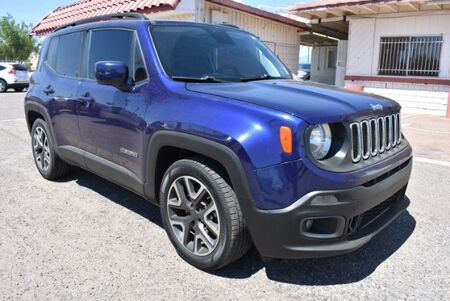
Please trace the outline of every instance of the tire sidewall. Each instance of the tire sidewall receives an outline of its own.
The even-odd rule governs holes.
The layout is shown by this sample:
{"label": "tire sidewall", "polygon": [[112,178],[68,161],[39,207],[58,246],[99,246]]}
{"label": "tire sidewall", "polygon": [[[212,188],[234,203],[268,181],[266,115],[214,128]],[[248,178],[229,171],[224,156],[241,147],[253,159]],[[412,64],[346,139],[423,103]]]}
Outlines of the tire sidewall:
{"label": "tire sidewall", "polygon": [[[174,245],[178,254],[184,259],[195,266],[202,269],[213,269],[221,263],[229,246],[228,245],[231,239],[230,235],[231,231],[230,227],[231,223],[227,206],[224,206],[225,202],[225,197],[221,192],[220,188],[205,170],[201,169],[199,165],[196,161],[183,159],[175,163],[169,168],[164,177],[161,185],[160,194],[160,207],[163,225],[171,241]],[[183,244],[178,241],[173,232],[168,218],[167,201],[167,196],[170,187],[174,180],[182,176],[190,176],[194,177],[205,185],[214,199],[220,215],[220,234],[218,243],[214,251],[207,255],[203,256],[198,256],[186,250]]]}
{"label": "tire sidewall", "polygon": [[[33,124],[31,134],[31,143],[33,159],[36,166],[41,175],[45,178],[50,178],[52,171],[55,167],[56,158],[56,154],[53,139],[51,133],[47,124],[43,119],[37,118]],[[50,160],[51,160],[49,168],[46,170],[41,170],[37,164],[33,145],[34,143],[34,134],[37,127],[39,127],[39,126],[43,128],[47,137],[49,145],[50,153]]]}
{"label": "tire sidewall", "polygon": [[0,93],[8,91],[7,90],[7,82],[5,80],[1,79],[0,78],[0,83],[4,84],[2,85],[0,85]]}

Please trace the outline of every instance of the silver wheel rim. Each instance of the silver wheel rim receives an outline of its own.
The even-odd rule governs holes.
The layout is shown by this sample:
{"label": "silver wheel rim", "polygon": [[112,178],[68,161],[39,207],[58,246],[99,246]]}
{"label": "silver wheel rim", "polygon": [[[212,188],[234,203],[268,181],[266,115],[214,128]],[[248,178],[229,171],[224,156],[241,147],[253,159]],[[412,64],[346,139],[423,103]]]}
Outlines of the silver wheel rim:
{"label": "silver wheel rim", "polygon": [[2,81],[0,81],[0,91],[3,92],[6,90],[6,84]]}
{"label": "silver wheel rim", "polygon": [[47,171],[49,167],[51,162],[50,151],[48,140],[48,138],[45,131],[42,127],[38,126],[35,130],[33,136],[33,148],[35,160],[37,165],[39,169],[43,171]]}
{"label": "silver wheel rim", "polygon": [[206,186],[194,177],[186,176],[181,176],[174,181],[170,187],[167,199],[167,209],[170,226],[172,232],[183,247],[191,253],[200,256],[205,256],[213,252],[217,245],[220,237],[220,218],[216,203]]}

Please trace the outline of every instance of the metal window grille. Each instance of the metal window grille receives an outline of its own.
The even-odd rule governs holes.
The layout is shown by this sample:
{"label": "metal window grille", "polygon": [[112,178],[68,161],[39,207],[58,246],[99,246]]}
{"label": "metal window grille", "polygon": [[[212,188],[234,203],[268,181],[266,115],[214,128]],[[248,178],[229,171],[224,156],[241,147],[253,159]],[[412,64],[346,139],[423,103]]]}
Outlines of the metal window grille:
{"label": "metal window grille", "polygon": [[441,49],[443,41],[442,36],[410,36],[408,37],[381,37],[380,46],[379,70],[379,75],[412,76],[439,76]]}

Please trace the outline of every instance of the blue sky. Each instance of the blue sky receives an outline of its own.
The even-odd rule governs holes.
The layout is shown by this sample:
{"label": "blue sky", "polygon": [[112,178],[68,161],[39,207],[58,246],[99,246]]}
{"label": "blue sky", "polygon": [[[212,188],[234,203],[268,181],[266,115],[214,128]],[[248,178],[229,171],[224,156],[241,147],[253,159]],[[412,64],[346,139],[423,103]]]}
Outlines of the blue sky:
{"label": "blue sky", "polygon": [[245,0],[239,1],[239,0],[236,2],[241,2],[255,7],[273,12],[280,13],[286,12],[288,6],[298,3],[303,2],[310,2],[315,0]]}
{"label": "blue sky", "polygon": [[[23,21],[27,23],[35,23],[41,19],[45,15],[57,7],[69,4],[75,2],[75,0],[0,0],[0,16],[3,16],[9,13],[18,21]],[[301,2],[306,2],[306,0],[237,0],[240,2],[256,7],[278,13],[285,12],[285,9],[290,5]]]}

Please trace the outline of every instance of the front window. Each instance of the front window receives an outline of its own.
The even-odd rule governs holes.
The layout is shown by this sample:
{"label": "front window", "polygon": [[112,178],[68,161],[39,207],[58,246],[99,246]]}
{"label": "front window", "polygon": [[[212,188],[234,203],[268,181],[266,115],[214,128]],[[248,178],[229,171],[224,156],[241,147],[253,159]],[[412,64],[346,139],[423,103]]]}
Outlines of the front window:
{"label": "front window", "polygon": [[163,24],[151,26],[151,32],[160,61],[168,76],[175,80],[192,81],[246,81],[262,79],[276,79],[281,78],[286,79],[290,78],[289,72],[276,56],[257,38],[243,31],[220,26],[190,25]]}
{"label": "front window", "polygon": [[406,37],[381,37],[380,46],[379,70],[379,75],[412,76],[439,76],[440,66],[440,61],[442,42],[442,36],[408,36]]}
{"label": "front window", "polygon": [[147,79],[147,73],[141,50],[136,36],[134,32],[129,30],[113,29],[92,30],[90,44],[88,68],[88,78],[95,79],[95,64],[100,61],[119,61],[126,64],[129,68],[130,76],[136,83],[141,82]]}

